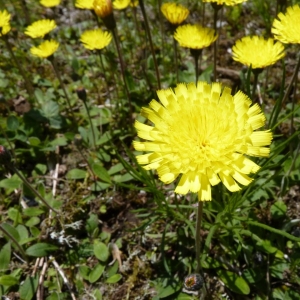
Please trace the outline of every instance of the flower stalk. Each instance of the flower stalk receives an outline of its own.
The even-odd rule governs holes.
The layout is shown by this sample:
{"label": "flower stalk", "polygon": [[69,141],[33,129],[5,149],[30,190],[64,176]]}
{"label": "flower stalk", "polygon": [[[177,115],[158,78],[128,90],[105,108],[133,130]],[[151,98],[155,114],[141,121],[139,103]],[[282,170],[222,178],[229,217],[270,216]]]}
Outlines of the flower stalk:
{"label": "flower stalk", "polygon": [[201,270],[201,261],[200,257],[201,253],[201,227],[203,211],[203,201],[202,201],[198,199],[197,217],[196,222],[195,242],[196,261],[197,265],[196,269],[196,273],[199,273]]}
{"label": "flower stalk", "polygon": [[149,42],[152,55],[155,68],[156,75],[157,79],[158,89],[161,89],[161,85],[160,78],[157,61],[156,58],[153,44],[150,30],[148,22],[147,17],[143,0],[139,0],[139,4],[141,8],[142,14],[144,19],[146,32],[148,37]]}
{"label": "flower stalk", "polygon": [[6,35],[3,35],[2,37],[9,52],[11,57],[18,69],[20,73],[23,78],[25,83],[25,87],[30,97],[33,98],[34,96],[34,89],[25,72],[21,64],[20,64],[13,51]]}

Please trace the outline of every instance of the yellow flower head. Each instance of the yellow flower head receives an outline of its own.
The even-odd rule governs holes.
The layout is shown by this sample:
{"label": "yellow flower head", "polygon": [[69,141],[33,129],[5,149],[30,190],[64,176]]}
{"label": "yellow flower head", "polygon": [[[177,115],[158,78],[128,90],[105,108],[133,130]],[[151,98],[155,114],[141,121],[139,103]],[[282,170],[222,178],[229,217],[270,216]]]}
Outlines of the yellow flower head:
{"label": "yellow flower head", "polygon": [[81,36],[80,41],[83,43],[84,47],[90,50],[99,50],[105,48],[111,41],[112,37],[111,33],[107,32],[108,31],[103,31],[100,29],[96,29],[94,30],[88,30],[84,32]]}
{"label": "yellow flower head", "polygon": [[246,36],[236,42],[232,49],[233,59],[243,64],[248,66],[252,65],[252,69],[262,68],[266,67],[275,63],[280,59],[285,56],[284,47],[282,43],[278,42],[271,38],[266,40],[262,37],[256,36]]}
{"label": "yellow flower head", "polygon": [[179,25],[180,24],[186,19],[189,14],[189,10],[185,7],[179,4],[173,3],[164,3],[161,7],[161,11],[167,20],[171,23],[175,25]]}
{"label": "yellow flower head", "polygon": [[244,155],[268,157],[270,151],[269,146],[272,139],[272,134],[269,130],[265,131],[255,131],[265,124],[266,119],[258,104],[251,105],[251,100],[240,91],[232,96],[230,88],[225,87],[222,92],[222,87],[220,83],[209,84],[205,82],[198,82],[197,87],[194,83],[186,84],[178,84],[174,90],[168,89],[156,91],[161,103],[153,99],[150,103],[150,108],[142,108],[141,114],[154,124],[153,127],[136,121],[135,126],[139,137],[148,141],[143,142],[134,141],[133,146],[138,151],[146,151],[151,153],[136,156],[138,161],[146,170],[157,169],[160,180],[167,184],[173,182],[177,177],[181,176],[175,192],[181,194],[186,194],[190,191],[194,193],[198,192],[199,200],[211,200],[211,187],[221,182],[232,192],[240,190],[239,184],[247,185],[253,180],[246,175],[259,171],[259,166]]}
{"label": "yellow flower head", "polygon": [[97,15],[102,18],[104,18],[112,14],[113,9],[112,6],[111,0],[94,0],[93,5],[94,10]]}
{"label": "yellow flower head", "polygon": [[46,40],[37,47],[32,47],[30,50],[31,54],[38,57],[42,58],[46,58],[54,54],[58,48],[59,47],[59,43],[57,41],[53,40]]}
{"label": "yellow flower head", "polygon": [[54,7],[60,4],[61,0],[40,0],[40,4],[46,7]]}
{"label": "yellow flower head", "polygon": [[2,10],[4,11],[0,11],[0,36],[7,34],[11,29],[10,25],[10,21],[11,15],[9,14],[7,10]]}
{"label": "yellow flower head", "polygon": [[56,24],[54,20],[44,19],[37,21],[32,24],[26,28],[25,33],[27,35],[31,37],[32,38],[42,38],[51,31],[56,28]]}
{"label": "yellow flower head", "polygon": [[118,9],[116,10],[121,10],[127,8],[129,5],[131,1],[132,0],[117,0],[113,1],[113,8]]}
{"label": "yellow flower head", "polygon": [[299,44],[300,42],[300,6],[298,5],[293,5],[295,6],[288,7],[286,12],[285,14],[281,13],[278,14],[278,19],[275,19],[271,30],[274,35],[276,39],[284,43],[290,43],[295,44],[295,43]]}
{"label": "yellow flower head", "polygon": [[183,25],[178,27],[175,32],[174,37],[178,42],[180,46],[192,49],[201,49],[209,46],[217,39],[218,35],[216,35],[214,30],[209,28],[203,27],[200,25],[196,25],[186,24],[188,25]]}
{"label": "yellow flower head", "polygon": [[248,0],[203,0],[203,2],[206,2],[215,3],[219,5],[223,5],[224,4],[228,6],[231,6],[239,4],[243,2],[245,2]]}
{"label": "yellow flower head", "polygon": [[93,9],[93,6],[94,0],[76,0],[75,7],[82,9]]}

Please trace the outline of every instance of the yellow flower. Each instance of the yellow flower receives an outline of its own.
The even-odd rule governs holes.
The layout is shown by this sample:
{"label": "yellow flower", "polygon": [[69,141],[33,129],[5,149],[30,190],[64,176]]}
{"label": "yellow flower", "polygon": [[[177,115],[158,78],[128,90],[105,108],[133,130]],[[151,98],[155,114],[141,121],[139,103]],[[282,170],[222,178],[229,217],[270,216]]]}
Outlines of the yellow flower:
{"label": "yellow flower", "polygon": [[278,14],[278,19],[275,19],[271,30],[274,35],[276,39],[284,43],[290,43],[294,44],[295,43],[299,44],[300,42],[300,6],[298,5],[293,5],[295,6],[288,7],[286,12],[285,14],[281,13]]}
{"label": "yellow flower", "polygon": [[83,9],[93,9],[93,6],[94,0],[76,0],[75,7]]}
{"label": "yellow flower", "polygon": [[280,59],[285,56],[284,47],[282,43],[278,42],[271,38],[266,40],[262,37],[256,36],[246,36],[236,42],[232,49],[233,59],[245,65],[249,66],[251,65],[253,69],[262,68],[266,67],[275,63]]}
{"label": "yellow flower", "polygon": [[176,30],[174,37],[178,42],[180,46],[192,49],[201,49],[209,46],[217,39],[218,35],[216,35],[214,30],[209,28],[203,27],[200,25],[196,25],[186,24],[188,25],[179,26]]}
{"label": "yellow flower", "polygon": [[0,36],[7,34],[11,29],[10,24],[10,19],[11,15],[9,14],[7,10],[2,10],[4,11],[0,11]]}
{"label": "yellow flower", "polygon": [[32,47],[30,50],[31,54],[38,57],[42,58],[46,58],[54,54],[58,48],[59,47],[59,43],[57,41],[53,40],[46,40],[37,47]]}
{"label": "yellow flower", "polygon": [[185,7],[179,4],[173,3],[167,3],[169,2],[165,3],[161,6],[161,11],[167,20],[171,23],[175,25],[179,25],[180,24],[186,19],[189,14],[189,10]]}
{"label": "yellow flower", "polygon": [[93,7],[95,12],[99,17],[104,18],[112,14],[113,9],[112,6],[111,0],[94,0]]}
{"label": "yellow flower", "polygon": [[31,37],[32,38],[42,38],[51,31],[56,28],[56,24],[54,20],[44,19],[43,19],[35,22],[26,28],[25,33],[27,35]]}
{"label": "yellow flower", "polygon": [[203,2],[206,2],[215,3],[219,5],[223,5],[224,4],[228,6],[231,6],[242,3],[242,2],[246,2],[248,0],[203,0]]}
{"label": "yellow flower", "polygon": [[266,119],[258,104],[251,105],[252,101],[240,91],[232,96],[230,88],[226,87],[222,90],[221,83],[210,84],[198,81],[197,87],[194,83],[186,84],[178,84],[174,90],[168,89],[156,91],[161,103],[153,99],[150,103],[150,108],[142,108],[141,114],[155,125],[151,126],[136,121],[135,126],[139,137],[148,141],[142,142],[134,141],[133,146],[138,151],[147,151],[151,153],[136,156],[138,162],[147,170],[156,169],[161,180],[168,185],[181,175],[180,180],[174,192],[181,194],[186,194],[190,191],[194,193],[198,192],[199,200],[211,200],[211,187],[221,182],[232,192],[238,191],[242,188],[238,184],[247,185],[253,180],[246,175],[259,171],[259,166],[244,155],[268,157],[270,150],[267,146],[271,144],[272,134],[269,130],[265,131],[255,131],[265,124]]}
{"label": "yellow flower", "polygon": [[117,0],[113,1],[113,8],[120,10],[124,9],[128,7],[131,1],[132,0]]}
{"label": "yellow flower", "polygon": [[96,29],[94,30],[88,30],[84,32],[81,36],[80,41],[83,43],[84,47],[90,50],[95,50],[95,49],[99,50],[105,48],[110,42],[112,38],[112,34],[106,31],[102,31],[101,29]]}
{"label": "yellow flower", "polygon": [[61,0],[40,0],[40,4],[46,7],[54,7],[60,4]]}

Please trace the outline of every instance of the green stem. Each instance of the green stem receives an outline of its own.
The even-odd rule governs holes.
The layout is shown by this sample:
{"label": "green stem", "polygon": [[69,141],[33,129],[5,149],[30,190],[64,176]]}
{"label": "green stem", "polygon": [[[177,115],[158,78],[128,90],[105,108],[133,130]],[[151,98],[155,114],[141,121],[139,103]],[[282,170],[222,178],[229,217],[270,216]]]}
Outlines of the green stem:
{"label": "green stem", "polygon": [[47,202],[32,186],[28,181],[18,170],[15,166],[11,165],[9,165],[9,167],[12,171],[16,173],[17,175],[26,185],[33,193],[33,194],[41,200],[43,204],[49,208],[49,209],[58,214],[59,212],[55,209],[50,206]]}
{"label": "green stem", "polygon": [[62,79],[60,75],[60,73],[55,60],[53,56],[51,59],[49,59],[53,67],[55,73],[59,81],[60,85],[62,89],[68,105],[71,113],[72,115],[73,121],[75,121],[75,116],[73,112],[73,111],[69,97],[65,88],[65,86]]}
{"label": "green stem", "polygon": [[[174,56],[175,64],[176,78],[178,84],[179,81],[178,65],[178,60],[177,45],[176,41],[173,36],[173,40]],[[197,77],[196,79],[196,84],[197,82]]]}
{"label": "green stem", "polygon": [[132,113],[133,113],[131,101],[130,95],[126,80],[125,75],[125,67],[122,55],[119,41],[116,29],[115,27],[112,31],[113,35],[113,36],[117,50],[118,55],[120,63],[122,77],[128,102],[130,114],[130,123],[132,123]]}
{"label": "green stem", "polygon": [[255,101],[254,100],[255,95],[258,79],[258,77],[259,73],[257,72],[253,72],[254,74],[254,80],[252,89],[252,93],[251,98],[253,103],[257,102]]}
{"label": "green stem", "polygon": [[190,49],[190,52],[193,57],[194,57],[195,63],[195,82],[197,87],[197,85],[199,74],[199,67],[198,62],[200,54],[201,56],[202,50],[203,49]]}
{"label": "green stem", "polygon": [[299,70],[300,64],[300,54],[299,57],[298,62],[296,66],[296,67],[292,76],[292,78],[286,91],[284,97],[282,101],[282,105],[283,105],[289,96],[291,90],[294,82]]}
{"label": "green stem", "polygon": [[263,224],[262,224],[258,222],[247,220],[247,223],[250,225],[256,226],[267,230],[285,237],[291,240],[296,242],[300,242],[300,238],[298,238],[288,233],[278,229],[276,229],[267,225]]}
{"label": "green stem", "polygon": [[91,117],[88,106],[87,105],[86,101],[83,101],[85,108],[87,112],[88,117],[92,132],[93,140],[94,149],[96,150],[97,149],[96,144],[96,140],[95,133]]}
{"label": "green stem", "polygon": [[197,216],[196,223],[195,242],[196,256],[196,260],[197,264],[196,273],[199,273],[201,269],[201,262],[200,258],[201,248],[201,228],[203,209],[203,201],[200,201],[198,198],[198,203]]}
{"label": "green stem", "polygon": [[[215,83],[217,75],[216,73],[217,57],[217,39],[213,44],[213,62],[214,60],[213,67],[213,80]],[[217,22],[218,12],[222,7],[222,5],[219,5],[213,2],[212,1],[212,6],[214,10],[214,18],[213,22],[214,27],[215,35],[217,35]]]}
{"label": "green stem", "polygon": [[109,86],[108,80],[106,75],[106,71],[104,65],[101,53],[101,49],[100,51],[97,51],[99,56],[100,60],[101,67],[103,71],[103,74],[106,85],[108,95],[110,95]]}
{"label": "green stem", "polygon": [[28,79],[28,75],[27,77],[22,66],[19,62],[14,53],[12,50],[11,46],[8,41],[8,39],[6,35],[4,35],[3,38],[5,42],[7,48],[13,60],[19,71],[25,82],[25,86],[28,93],[33,99],[34,95],[34,92],[33,94],[34,89],[31,83]]}
{"label": "green stem", "polygon": [[23,249],[16,239],[2,226],[6,224],[0,224],[0,229],[16,246],[19,250],[25,260],[27,261],[27,256]]}
{"label": "green stem", "polygon": [[141,8],[142,14],[144,19],[146,32],[147,33],[150,45],[150,47],[152,55],[155,68],[157,80],[158,85],[158,89],[161,89],[160,75],[159,74],[158,66],[157,62],[153,45],[152,39],[148,22],[146,14],[143,0],[139,0],[139,4]]}

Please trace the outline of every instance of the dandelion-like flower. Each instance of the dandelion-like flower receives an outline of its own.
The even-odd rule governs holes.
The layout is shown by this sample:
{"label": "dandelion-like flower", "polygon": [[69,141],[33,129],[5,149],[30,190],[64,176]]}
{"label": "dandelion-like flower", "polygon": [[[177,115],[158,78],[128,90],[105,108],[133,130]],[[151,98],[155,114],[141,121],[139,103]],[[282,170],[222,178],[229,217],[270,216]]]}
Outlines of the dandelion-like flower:
{"label": "dandelion-like flower", "polygon": [[196,25],[186,24],[188,25],[183,25],[178,27],[175,32],[174,37],[178,42],[180,46],[192,49],[201,49],[209,46],[216,40],[218,36],[213,29],[209,28],[203,27],[200,25]]}
{"label": "dandelion-like flower", "polygon": [[0,36],[7,34],[11,29],[10,25],[10,21],[11,15],[9,14],[7,10],[2,10],[4,11],[0,11]]}
{"label": "dandelion-like flower", "polygon": [[46,7],[50,7],[48,8],[54,7],[60,4],[61,0],[40,0],[40,4]]}
{"label": "dandelion-like flower", "polygon": [[30,50],[31,54],[38,57],[42,58],[46,58],[49,57],[55,53],[59,46],[59,44],[57,41],[53,40],[46,40],[38,46],[36,47],[32,47]]}
{"label": "dandelion-like flower", "polygon": [[83,43],[84,47],[90,50],[100,50],[106,47],[111,41],[112,37],[111,33],[107,32],[108,31],[103,31],[100,29],[96,29],[94,30],[88,30],[84,32],[81,36],[80,41]]}
{"label": "dandelion-like flower", "polygon": [[44,19],[43,19],[35,22],[26,28],[25,33],[27,35],[31,37],[32,38],[42,38],[51,31],[56,28],[56,24],[54,20]]}
{"label": "dandelion-like flower", "polygon": [[94,0],[76,0],[75,5],[75,7],[82,9],[93,9],[93,6]]}
{"label": "dandelion-like flower", "polygon": [[252,66],[252,69],[263,68],[273,64],[285,56],[284,47],[282,43],[278,42],[271,38],[267,39],[267,40],[262,37],[258,36],[246,36],[236,42],[232,49],[233,59],[247,66]]}
{"label": "dandelion-like flower", "polygon": [[286,12],[285,14],[281,13],[278,14],[278,19],[275,19],[271,30],[277,40],[281,41],[282,43],[286,43],[299,44],[300,42],[300,6],[298,5],[293,5],[295,6],[288,7]]}
{"label": "dandelion-like flower", "polygon": [[170,23],[175,25],[179,25],[187,18],[189,14],[189,10],[187,8],[180,4],[172,3],[166,2],[168,3],[164,3],[161,7],[161,11],[165,17]]}
{"label": "dandelion-like flower", "polygon": [[118,9],[116,10],[121,10],[127,8],[129,5],[131,1],[132,0],[117,0],[113,1],[113,8]]}
{"label": "dandelion-like flower", "polygon": [[95,12],[98,16],[102,18],[106,18],[108,16],[112,14],[113,9],[112,5],[111,0],[94,0],[93,7]]}
{"label": "dandelion-like flower", "polygon": [[239,4],[248,1],[246,0],[203,0],[203,2],[206,2],[215,3],[219,5],[223,5],[224,4],[228,6],[231,6]]}
{"label": "dandelion-like flower", "polygon": [[148,141],[143,142],[134,141],[133,146],[138,151],[151,152],[137,156],[137,160],[146,170],[157,169],[160,180],[167,184],[173,182],[177,177],[181,176],[175,192],[181,194],[186,194],[190,191],[198,194],[199,200],[211,200],[211,187],[221,182],[232,192],[238,191],[242,188],[238,184],[247,185],[253,180],[246,175],[259,171],[259,166],[244,155],[268,157],[270,150],[267,146],[271,144],[272,134],[269,130],[265,131],[255,131],[265,124],[266,119],[258,104],[251,105],[252,101],[240,91],[231,96],[231,88],[225,87],[223,91],[220,83],[209,84],[205,82],[198,82],[197,87],[194,83],[186,84],[178,84],[174,91],[172,89],[158,90],[157,94],[161,103],[153,99],[150,103],[150,108],[142,108],[141,114],[154,124],[154,126],[146,125],[136,120],[135,125],[139,137]]}

